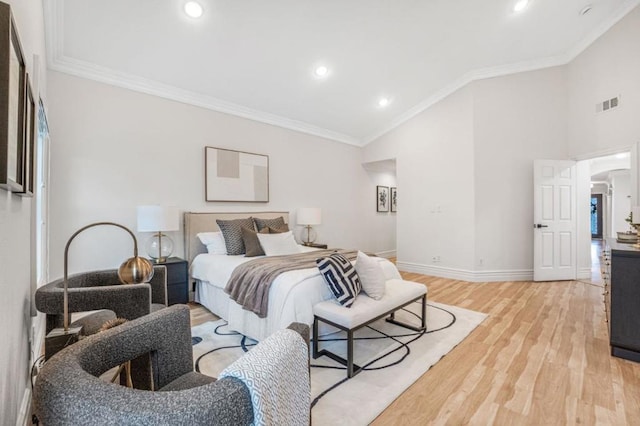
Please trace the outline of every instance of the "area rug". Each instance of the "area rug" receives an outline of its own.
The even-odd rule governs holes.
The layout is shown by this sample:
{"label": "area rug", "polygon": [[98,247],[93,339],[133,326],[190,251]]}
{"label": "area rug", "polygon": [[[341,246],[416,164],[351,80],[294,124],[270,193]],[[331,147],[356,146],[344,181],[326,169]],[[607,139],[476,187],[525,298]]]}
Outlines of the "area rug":
{"label": "area rug", "polygon": [[[485,314],[429,301],[427,308],[427,333],[418,333],[380,320],[357,332],[354,353],[355,363],[367,368],[351,379],[346,380],[346,370],[338,363],[326,357],[311,360],[312,402],[312,424],[317,425],[365,425],[370,423],[388,406],[433,365],[462,341],[486,318]],[[194,358],[201,373],[216,377],[224,368],[257,343],[229,330],[223,320],[204,323],[192,328],[192,336],[202,338],[200,342],[194,345]],[[326,348],[346,358],[346,343],[341,332],[321,337],[320,348]],[[419,323],[416,315],[421,305],[417,303],[395,314],[397,319],[415,324]]]}

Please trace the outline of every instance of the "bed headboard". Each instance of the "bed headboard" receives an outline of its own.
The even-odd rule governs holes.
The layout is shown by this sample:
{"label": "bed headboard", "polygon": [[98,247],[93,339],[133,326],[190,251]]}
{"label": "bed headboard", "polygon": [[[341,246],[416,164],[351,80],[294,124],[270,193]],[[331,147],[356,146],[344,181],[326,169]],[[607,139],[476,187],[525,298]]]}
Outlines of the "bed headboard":
{"label": "bed headboard", "polygon": [[287,224],[289,223],[289,212],[244,212],[240,213],[236,212],[184,212],[184,239],[185,255],[190,264],[197,254],[206,253],[206,248],[197,237],[197,234],[201,232],[210,232],[219,231],[216,221],[218,219],[226,220],[253,217],[265,219],[276,218],[282,216]]}

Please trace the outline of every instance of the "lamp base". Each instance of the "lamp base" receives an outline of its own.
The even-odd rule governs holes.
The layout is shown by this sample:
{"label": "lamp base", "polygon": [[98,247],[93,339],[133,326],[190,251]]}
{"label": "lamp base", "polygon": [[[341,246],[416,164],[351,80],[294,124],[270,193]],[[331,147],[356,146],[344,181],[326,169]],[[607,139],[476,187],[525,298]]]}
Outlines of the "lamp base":
{"label": "lamp base", "polygon": [[316,232],[310,225],[306,225],[302,235],[302,239],[303,245],[307,245],[311,244],[315,242],[317,236]]}
{"label": "lamp base", "polygon": [[66,331],[62,328],[56,328],[49,332],[45,338],[45,361],[58,352],[68,346],[78,341],[83,328],[84,327],[80,326],[78,327],[71,327]]}
{"label": "lamp base", "polygon": [[154,263],[164,263],[171,255],[173,251],[174,245],[173,241],[170,237],[163,233],[160,232],[156,233],[148,240],[146,245],[147,253]]}

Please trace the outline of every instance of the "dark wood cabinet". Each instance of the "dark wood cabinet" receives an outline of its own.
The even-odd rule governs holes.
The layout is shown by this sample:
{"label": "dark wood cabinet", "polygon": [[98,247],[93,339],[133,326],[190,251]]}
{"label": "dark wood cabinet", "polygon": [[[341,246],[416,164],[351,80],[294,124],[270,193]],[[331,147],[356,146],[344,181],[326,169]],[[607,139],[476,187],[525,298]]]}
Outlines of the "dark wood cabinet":
{"label": "dark wood cabinet", "polygon": [[164,262],[159,262],[156,264],[166,266],[167,270],[167,288],[168,304],[171,305],[180,303],[185,305],[189,300],[188,275],[188,263],[186,260],[176,257],[170,257]]}
{"label": "dark wood cabinet", "polygon": [[603,276],[606,285],[603,292],[609,325],[610,342],[612,355],[633,361],[640,362],[640,250],[632,245],[619,243],[614,240],[607,240],[607,248],[603,259],[606,268],[603,272],[610,270],[610,274]]}

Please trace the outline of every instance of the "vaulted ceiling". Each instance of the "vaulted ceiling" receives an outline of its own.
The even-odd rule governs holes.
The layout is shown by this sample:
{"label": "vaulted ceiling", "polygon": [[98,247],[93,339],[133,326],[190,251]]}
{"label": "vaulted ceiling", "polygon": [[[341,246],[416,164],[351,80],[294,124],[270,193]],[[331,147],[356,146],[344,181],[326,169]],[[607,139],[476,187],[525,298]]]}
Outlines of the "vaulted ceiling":
{"label": "vaulted ceiling", "polygon": [[[400,124],[462,86],[475,79],[567,63],[637,5],[640,0],[530,0],[524,11],[514,13],[515,0],[198,0],[205,12],[197,20],[184,14],[185,0],[46,0],[45,5],[49,68],[64,72],[352,144],[362,145]],[[313,73],[321,65],[329,71],[321,79]],[[389,102],[385,108],[377,104],[383,96]]]}

